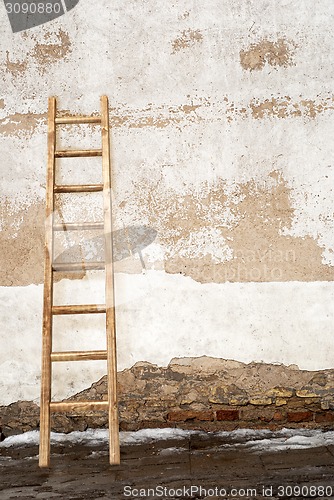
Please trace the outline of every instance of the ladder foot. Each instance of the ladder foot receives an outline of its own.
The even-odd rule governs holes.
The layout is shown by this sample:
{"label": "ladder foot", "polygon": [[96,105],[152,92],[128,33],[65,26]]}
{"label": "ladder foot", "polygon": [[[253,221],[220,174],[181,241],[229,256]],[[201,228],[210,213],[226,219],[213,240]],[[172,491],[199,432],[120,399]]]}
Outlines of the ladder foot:
{"label": "ladder foot", "polygon": [[50,462],[46,462],[40,461],[39,463],[39,467],[42,468],[50,468]]}

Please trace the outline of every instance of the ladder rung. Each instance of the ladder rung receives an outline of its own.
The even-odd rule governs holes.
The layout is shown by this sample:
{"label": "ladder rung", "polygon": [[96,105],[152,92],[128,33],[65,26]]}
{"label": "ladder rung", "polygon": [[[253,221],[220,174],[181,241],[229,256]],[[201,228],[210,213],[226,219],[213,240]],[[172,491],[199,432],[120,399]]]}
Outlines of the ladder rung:
{"label": "ladder rung", "polygon": [[54,187],[54,192],[57,193],[62,193],[83,192],[96,192],[103,191],[103,184],[98,184],[94,185],[59,185]]}
{"label": "ladder rung", "polygon": [[50,402],[50,410],[53,412],[79,411],[86,412],[84,411],[91,410],[96,411],[103,410],[107,410],[109,406],[108,401],[69,401],[65,402]]}
{"label": "ladder rung", "polygon": [[96,360],[107,360],[107,350],[97,350],[95,351],[77,351],[55,352],[51,353],[51,361],[54,362],[73,361]]}
{"label": "ladder rung", "polygon": [[52,306],[52,314],[55,315],[79,314],[106,313],[106,306],[102,304],[89,304],[87,305],[68,305],[56,306]]}
{"label": "ladder rung", "polygon": [[92,150],[67,150],[55,151],[55,157],[57,158],[78,157],[91,157],[102,156],[102,150],[100,149]]}
{"label": "ladder rung", "polygon": [[79,185],[55,186],[54,188],[54,192],[57,193],[94,193],[98,191],[103,191],[103,184],[77,184]]}
{"label": "ladder rung", "polygon": [[55,224],[52,228],[56,231],[80,230],[88,230],[92,229],[95,230],[100,229],[104,229],[104,223],[102,222],[84,222],[80,223],[63,223]]}
{"label": "ladder rung", "polygon": [[94,262],[72,263],[53,263],[52,266],[52,270],[56,272],[80,272],[92,270],[104,270],[105,268],[105,263],[101,261],[99,262]]}
{"label": "ladder rung", "polygon": [[101,124],[101,117],[99,116],[65,116],[63,117],[59,117],[55,118],[55,122],[57,125],[62,124]]}

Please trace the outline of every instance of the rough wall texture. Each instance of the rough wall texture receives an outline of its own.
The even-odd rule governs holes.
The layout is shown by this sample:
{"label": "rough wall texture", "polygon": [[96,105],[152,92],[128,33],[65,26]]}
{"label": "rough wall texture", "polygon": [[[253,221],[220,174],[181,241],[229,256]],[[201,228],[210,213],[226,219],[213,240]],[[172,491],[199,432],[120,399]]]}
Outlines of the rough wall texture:
{"label": "rough wall texture", "polygon": [[[334,369],[315,372],[301,371],[295,366],[260,364],[252,363],[248,365],[232,361],[206,357],[173,359],[166,368],[148,363],[138,363],[131,368],[120,373],[118,377],[118,386],[120,417],[120,425],[122,430],[136,430],[140,428],[172,426],[211,430],[230,430],[241,427],[269,428],[292,427],[297,426],[334,428]],[[0,407],[0,425],[5,435],[38,428],[39,424],[39,407],[32,402],[20,402],[4,407]],[[107,412],[89,413],[85,415],[73,412],[53,415],[53,429],[62,432],[77,430],[83,430],[89,427],[108,426]],[[69,400],[107,400],[106,376],[87,389]]]}
{"label": "rough wall texture", "polygon": [[[334,8],[332,0],[296,2],[213,0],[206,2],[183,0],[164,5],[154,0],[139,3],[103,0],[97,3],[81,0],[77,7],[59,19],[24,32],[12,34],[6,16],[1,17],[0,25],[4,34],[0,56],[1,63],[0,136],[1,148],[0,265],[1,340],[0,365],[5,375],[0,384],[0,402],[8,404],[19,399],[39,399],[41,293],[43,274],[43,258],[47,96],[57,94],[62,113],[97,113],[99,95],[109,95],[112,132],[114,226],[119,365],[122,370],[142,360],[165,366],[172,357],[210,355],[245,362],[297,364],[301,369],[317,370],[333,368],[332,334],[334,289],[333,142],[334,97],[332,90],[333,24]],[[73,371],[55,372],[55,397],[63,398],[82,390],[105,372],[101,363],[85,369],[79,363]],[[59,260],[78,257],[93,260],[102,256],[101,240],[93,234],[59,237],[55,257]],[[99,197],[78,196],[75,205],[67,196],[57,198],[56,220],[100,220],[101,208]],[[77,289],[71,288],[71,275],[58,277],[57,301],[91,301],[103,278],[82,272]],[[58,179],[74,182],[97,182],[101,168],[94,159],[59,161]],[[86,338],[76,337],[88,349],[104,341],[97,329],[104,325],[69,322],[60,326],[59,348],[78,348],[64,330],[85,332]],[[95,147],[100,140],[93,126],[64,128],[59,141],[62,147]]]}

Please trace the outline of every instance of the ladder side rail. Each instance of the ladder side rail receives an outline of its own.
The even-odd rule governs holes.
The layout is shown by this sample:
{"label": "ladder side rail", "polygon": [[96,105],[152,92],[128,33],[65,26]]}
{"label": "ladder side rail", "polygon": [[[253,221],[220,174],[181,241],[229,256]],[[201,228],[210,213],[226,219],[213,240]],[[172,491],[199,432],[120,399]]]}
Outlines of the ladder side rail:
{"label": "ladder side rail", "polygon": [[114,297],[114,280],[113,257],[112,234],[112,223],[111,176],[110,153],[109,120],[108,100],[107,96],[101,96],[101,123],[102,145],[102,160],[103,182],[104,187],[103,194],[104,228],[105,258],[105,287],[106,321],[107,353],[108,396],[109,408],[109,438],[110,464],[120,464],[119,428],[117,392],[117,365],[116,342],[115,306]]}
{"label": "ladder side rail", "polygon": [[53,248],[54,243],[53,238],[54,196],[55,174],[55,159],[56,137],[55,117],[56,115],[56,97],[50,97],[48,103],[48,157],[47,170],[46,195],[45,247],[44,249],[45,257],[44,280],[43,320],[42,347],[42,368],[40,414],[40,439],[39,462],[40,467],[49,467],[50,463],[50,413],[51,391],[52,369],[51,361],[52,343],[52,325],[53,285],[53,274],[52,270]]}

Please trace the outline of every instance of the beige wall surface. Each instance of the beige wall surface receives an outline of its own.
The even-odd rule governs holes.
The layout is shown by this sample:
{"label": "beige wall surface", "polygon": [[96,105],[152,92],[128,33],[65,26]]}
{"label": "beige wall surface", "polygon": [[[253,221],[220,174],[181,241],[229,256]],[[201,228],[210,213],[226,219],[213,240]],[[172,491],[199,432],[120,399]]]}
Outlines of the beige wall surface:
{"label": "beige wall surface", "polygon": [[[39,399],[42,304],[47,97],[55,94],[63,111],[88,114],[99,112],[99,95],[109,95],[112,138],[114,226],[119,369],[128,368],[138,361],[147,361],[166,366],[171,358],[205,355],[240,361],[295,364],[304,369],[316,370],[333,367],[334,274],[333,141],[334,113],[333,70],[334,44],[334,3],[330,0],[254,0],[180,0],[176,2],[103,0],[96,2],[81,0],[73,10],[51,22],[13,35],[4,8],[0,13],[1,40],[0,151],[0,343],[0,405],[21,399]],[[56,349],[103,348],[103,320],[67,318],[55,324]],[[65,397],[84,388],[106,372],[103,362],[57,367],[54,376],[54,397]],[[99,272],[82,274],[77,282],[67,277],[56,283],[56,303],[93,302],[102,295],[103,276]],[[99,196],[80,195],[74,200],[69,195],[59,198],[55,217],[61,220],[98,220],[102,216]],[[83,257],[94,260],[102,255],[101,241],[94,233],[58,239],[55,256],[60,259]],[[75,182],[98,181],[101,170],[98,159],[60,160],[59,178]],[[100,138],[92,126],[64,128],[59,138],[62,147],[96,147]]]}

